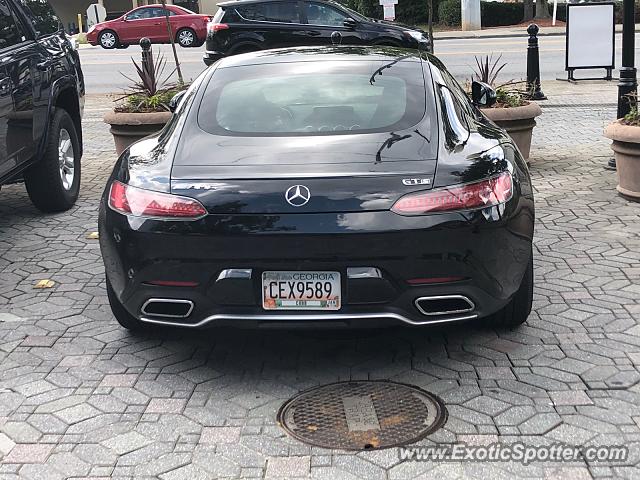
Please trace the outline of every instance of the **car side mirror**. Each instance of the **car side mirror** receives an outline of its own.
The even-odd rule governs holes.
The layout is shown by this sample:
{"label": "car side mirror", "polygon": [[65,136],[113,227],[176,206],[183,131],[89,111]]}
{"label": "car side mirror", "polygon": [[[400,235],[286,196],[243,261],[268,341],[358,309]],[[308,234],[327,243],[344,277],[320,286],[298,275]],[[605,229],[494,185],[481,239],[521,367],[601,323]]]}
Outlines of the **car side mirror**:
{"label": "car side mirror", "polygon": [[179,106],[183,98],[186,93],[186,90],[182,90],[174,95],[169,102],[169,108],[171,112],[175,112]]}
{"label": "car side mirror", "polygon": [[485,83],[477,81],[473,81],[472,86],[472,101],[475,106],[484,108],[492,106],[496,102],[497,98],[496,92],[492,87]]}
{"label": "car side mirror", "polygon": [[349,29],[353,29],[356,27],[357,23],[353,18],[349,17],[347,17],[344,21],[343,23],[344,27],[348,28]]}

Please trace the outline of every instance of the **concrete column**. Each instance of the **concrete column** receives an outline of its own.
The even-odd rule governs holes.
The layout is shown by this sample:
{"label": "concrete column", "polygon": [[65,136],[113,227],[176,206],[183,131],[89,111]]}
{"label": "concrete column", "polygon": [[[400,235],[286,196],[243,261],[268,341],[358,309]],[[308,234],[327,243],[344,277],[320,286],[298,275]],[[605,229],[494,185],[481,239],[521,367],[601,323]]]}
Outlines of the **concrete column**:
{"label": "concrete column", "polygon": [[462,31],[477,30],[481,30],[481,21],[480,0],[461,0]]}
{"label": "concrete column", "polygon": [[217,1],[220,1],[218,0],[199,0],[200,13],[203,14],[208,14],[212,15],[216,13],[218,9],[217,5]]}

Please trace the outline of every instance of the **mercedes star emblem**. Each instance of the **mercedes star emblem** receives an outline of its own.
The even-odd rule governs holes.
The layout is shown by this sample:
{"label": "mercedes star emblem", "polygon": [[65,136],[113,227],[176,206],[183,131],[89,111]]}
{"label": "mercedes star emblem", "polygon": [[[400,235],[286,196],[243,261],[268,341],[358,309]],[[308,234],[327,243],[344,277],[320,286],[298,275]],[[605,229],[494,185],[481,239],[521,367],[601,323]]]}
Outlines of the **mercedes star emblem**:
{"label": "mercedes star emblem", "polygon": [[310,199],[311,195],[309,190],[306,186],[302,185],[295,185],[286,190],[285,197],[286,201],[291,205],[295,207],[300,207],[308,203]]}

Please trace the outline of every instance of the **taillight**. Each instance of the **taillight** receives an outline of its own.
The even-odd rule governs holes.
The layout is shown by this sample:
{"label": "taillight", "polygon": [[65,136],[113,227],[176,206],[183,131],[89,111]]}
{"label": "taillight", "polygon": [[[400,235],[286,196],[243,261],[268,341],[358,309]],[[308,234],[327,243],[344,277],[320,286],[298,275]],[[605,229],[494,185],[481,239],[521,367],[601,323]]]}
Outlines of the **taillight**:
{"label": "taillight", "polygon": [[163,219],[178,219],[193,220],[201,218],[207,214],[206,209],[195,199],[170,194],[151,191],[127,185],[115,180],[110,187],[109,200],[110,208],[122,214],[143,217]]}
{"label": "taillight", "polygon": [[207,28],[208,33],[214,33],[218,31],[223,30],[229,29],[229,25],[224,23],[208,23]]}
{"label": "taillight", "polygon": [[409,194],[402,197],[394,204],[391,210],[399,215],[417,215],[438,212],[484,208],[504,203],[511,199],[513,194],[512,176],[508,171],[496,176],[482,181],[428,191]]}

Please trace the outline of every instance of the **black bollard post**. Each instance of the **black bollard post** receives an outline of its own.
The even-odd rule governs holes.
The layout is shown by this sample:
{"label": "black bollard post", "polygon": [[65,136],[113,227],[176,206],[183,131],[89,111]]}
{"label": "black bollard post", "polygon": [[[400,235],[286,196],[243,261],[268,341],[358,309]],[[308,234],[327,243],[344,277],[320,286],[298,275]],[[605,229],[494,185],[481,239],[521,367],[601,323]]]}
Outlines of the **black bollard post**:
{"label": "black bollard post", "polygon": [[544,100],[547,98],[541,90],[540,79],[539,54],[538,40],[537,35],[539,31],[539,27],[535,24],[528,25],[527,31],[529,35],[527,53],[527,89],[532,99],[537,100]]}
{"label": "black bollard post", "polygon": [[151,42],[149,38],[145,37],[140,39],[139,43],[142,49],[142,68],[147,74],[151,74],[155,75],[154,71],[155,67],[153,60],[153,56],[151,48]]}
{"label": "black bollard post", "polygon": [[[622,64],[619,73],[617,112],[617,118],[622,118],[628,114],[633,106],[637,106],[637,99],[635,95],[637,92],[637,72],[635,66],[635,5],[634,0],[624,0],[623,5],[622,59]],[[616,170],[616,165],[615,158],[611,158],[608,162],[605,168],[611,170]]]}
{"label": "black bollard post", "polygon": [[624,0],[623,7],[622,59],[622,65],[620,69],[620,77],[618,85],[618,99],[617,118],[621,118],[628,114],[631,109],[637,102],[634,95],[637,93],[637,78],[635,64],[635,7],[634,0]]}

